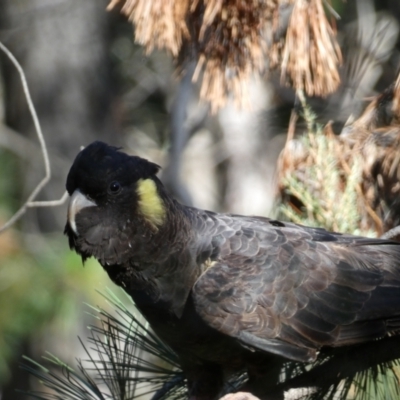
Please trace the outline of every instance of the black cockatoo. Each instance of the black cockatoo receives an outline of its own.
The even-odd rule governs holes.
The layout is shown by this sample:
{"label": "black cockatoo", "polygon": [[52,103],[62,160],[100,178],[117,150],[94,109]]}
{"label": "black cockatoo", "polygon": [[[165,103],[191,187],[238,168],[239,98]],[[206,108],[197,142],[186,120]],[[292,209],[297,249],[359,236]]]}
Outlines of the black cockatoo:
{"label": "black cockatoo", "polygon": [[269,390],[277,383],[282,365],[289,360],[300,362],[314,362],[322,349],[352,346],[384,337],[398,329],[400,313],[400,243],[335,233],[262,217],[222,214],[184,206],[170,197],[157,177],[159,166],[142,158],[128,155],[102,142],[94,142],[78,154],[69,172],[66,185],[70,198],[66,228],[70,246],[85,259],[93,256],[98,260],[113,281],[129,294],[156,334],[177,353],[188,384],[189,397],[193,399],[210,400],[218,398],[227,377],[239,371],[248,372],[246,388],[259,397],[267,399]]}

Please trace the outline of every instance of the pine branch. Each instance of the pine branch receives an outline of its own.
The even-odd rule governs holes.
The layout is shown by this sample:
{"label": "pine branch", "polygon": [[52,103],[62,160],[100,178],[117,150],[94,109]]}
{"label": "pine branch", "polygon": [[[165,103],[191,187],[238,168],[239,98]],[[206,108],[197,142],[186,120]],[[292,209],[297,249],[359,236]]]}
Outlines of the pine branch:
{"label": "pine branch", "polygon": [[[41,381],[50,391],[33,391],[26,394],[38,400],[127,400],[152,396],[151,400],[182,400],[187,398],[186,382],[175,353],[158,338],[149,328],[147,324],[134,308],[133,312],[110,292],[106,297],[116,310],[116,315],[101,309],[94,309],[96,319],[100,319],[100,324],[91,326],[87,346],[81,342],[87,356],[86,360],[78,360],[75,370],[54,356],[48,355],[43,359],[51,364],[52,368],[46,368],[32,360],[26,359],[29,363],[21,366]],[[366,400],[373,394],[375,399],[397,398],[399,394],[398,379],[393,369],[399,365],[400,351],[400,337],[395,336],[353,347],[333,350],[328,348],[321,351],[317,361],[309,364],[288,361],[282,369],[281,383],[274,387],[265,388],[265,396],[282,395],[302,388],[302,400],[330,399],[345,400],[350,392],[354,393],[357,399]],[[247,380],[247,374],[239,373],[231,378],[223,392],[230,393],[238,391]]]}

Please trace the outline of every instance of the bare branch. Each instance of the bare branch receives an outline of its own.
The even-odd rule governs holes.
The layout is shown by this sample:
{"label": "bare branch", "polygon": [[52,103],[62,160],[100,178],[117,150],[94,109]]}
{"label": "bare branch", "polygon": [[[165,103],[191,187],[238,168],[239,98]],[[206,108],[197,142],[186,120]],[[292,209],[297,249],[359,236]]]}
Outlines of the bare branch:
{"label": "bare branch", "polygon": [[400,236],[400,226],[397,226],[384,233],[381,237],[383,239],[393,239]]}
{"label": "bare branch", "polygon": [[28,208],[49,206],[57,206],[63,204],[67,198],[67,193],[64,194],[60,200],[52,201],[43,201],[35,202],[34,200],[43,188],[49,181],[51,176],[51,172],[49,159],[46,145],[37,114],[33,104],[24,72],[21,66],[14,56],[2,42],[0,42],[0,49],[4,52],[14,65],[19,73],[23,89],[34,124],[39,141],[43,157],[45,169],[45,176],[39,183],[32,192],[25,203],[21,207],[0,229],[0,233],[6,230],[13,224],[25,213]]}
{"label": "bare branch", "polygon": [[54,207],[59,206],[64,204],[67,199],[69,195],[67,191],[65,191],[63,195],[59,200],[41,201],[36,201],[28,203],[27,202],[27,207],[29,208],[42,207]]}

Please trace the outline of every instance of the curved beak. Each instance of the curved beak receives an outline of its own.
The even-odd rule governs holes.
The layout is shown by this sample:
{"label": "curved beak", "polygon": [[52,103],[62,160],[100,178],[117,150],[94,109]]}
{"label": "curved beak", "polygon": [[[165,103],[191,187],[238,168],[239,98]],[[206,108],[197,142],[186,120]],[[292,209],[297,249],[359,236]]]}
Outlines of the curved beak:
{"label": "curved beak", "polygon": [[88,207],[97,206],[94,202],[88,199],[85,195],[81,193],[79,189],[76,189],[71,196],[69,201],[67,219],[70,226],[73,232],[77,235],[79,235],[78,232],[75,219],[77,214],[84,208]]}

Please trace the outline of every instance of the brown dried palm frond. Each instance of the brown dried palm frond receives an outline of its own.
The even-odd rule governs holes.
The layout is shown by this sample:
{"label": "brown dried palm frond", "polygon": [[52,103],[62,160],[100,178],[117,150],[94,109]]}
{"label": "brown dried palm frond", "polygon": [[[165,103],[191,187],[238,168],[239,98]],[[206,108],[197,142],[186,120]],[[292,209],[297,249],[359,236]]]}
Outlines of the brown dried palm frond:
{"label": "brown dried palm frond", "polygon": [[[266,2],[262,0],[247,1],[229,1],[214,0],[203,3],[197,0],[195,7],[191,7],[193,24],[197,20],[202,20],[197,40],[198,61],[194,77],[196,81],[203,72],[200,94],[201,98],[211,102],[215,110],[225,105],[227,93],[233,93],[235,99],[239,105],[245,105],[248,95],[246,91],[249,79],[253,73],[263,71],[266,47],[261,34],[262,28],[268,20],[273,18],[277,5],[277,0]],[[205,6],[203,18],[200,14]]]}
{"label": "brown dried palm frond", "polygon": [[331,229],[356,233],[373,234],[378,237],[400,223],[400,79],[394,83],[381,94],[374,98],[359,118],[350,125],[345,127],[339,136],[335,136],[328,125],[319,132],[309,132],[299,139],[289,139],[281,155],[279,170],[279,195],[284,204],[282,211],[292,219],[299,220],[306,218],[306,222],[325,226]]}
{"label": "brown dried palm frond", "polygon": [[164,49],[170,52],[182,67],[188,61],[195,60],[197,66],[193,78],[194,82],[201,79],[200,97],[210,102],[214,110],[223,106],[231,94],[238,105],[245,106],[248,100],[247,91],[248,81],[251,76],[261,74],[269,67],[280,67],[283,59],[282,80],[295,88],[304,89],[308,95],[326,95],[336,89],[339,77],[337,69],[341,61],[340,51],[335,39],[335,33],[325,16],[322,4],[323,0],[112,0],[107,9],[111,9],[118,5],[122,5],[122,11],[135,26],[135,40],[146,48],[148,52],[155,48]]}
{"label": "brown dried palm frond", "polygon": [[308,96],[324,96],[335,91],[340,83],[340,79],[338,68],[342,61],[340,49],[335,37],[336,33],[328,22],[323,7],[322,2],[318,0],[295,0],[290,23],[288,27],[285,44],[282,51],[281,68],[281,80],[286,83],[290,83],[294,88],[304,90]]}
{"label": "brown dried palm frond", "polygon": [[[178,55],[185,37],[189,37],[189,32],[185,20],[189,5],[189,0],[181,0],[177,1],[171,0],[125,0],[121,10],[135,26],[135,36],[136,42],[144,46],[147,52],[151,52],[155,48],[166,49],[171,52],[174,56]],[[115,7],[122,0],[111,0],[107,8],[109,10]]]}

